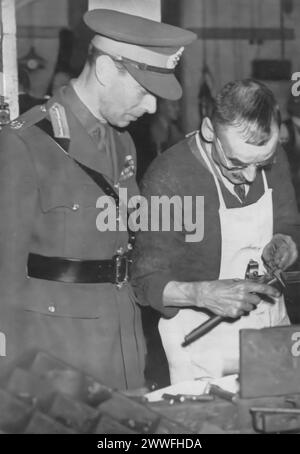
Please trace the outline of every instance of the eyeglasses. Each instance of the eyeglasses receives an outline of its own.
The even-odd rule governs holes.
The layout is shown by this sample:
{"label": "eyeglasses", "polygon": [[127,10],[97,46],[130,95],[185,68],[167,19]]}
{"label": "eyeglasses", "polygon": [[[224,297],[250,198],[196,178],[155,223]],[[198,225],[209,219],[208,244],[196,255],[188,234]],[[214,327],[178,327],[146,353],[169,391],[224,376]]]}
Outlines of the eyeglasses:
{"label": "eyeglasses", "polygon": [[218,145],[218,146],[222,153],[222,157],[226,165],[222,164],[225,167],[230,171],[243,170],[253,165],[258,169],[261,169],[270,166],[274,163],[276,159],[274,155],[270,158],[267,160],[263,162],[250,164],[232,165],[230,164],[230,160],[226,157],[222,144],[219,138],[217,137],[216,136],[216,141]]}

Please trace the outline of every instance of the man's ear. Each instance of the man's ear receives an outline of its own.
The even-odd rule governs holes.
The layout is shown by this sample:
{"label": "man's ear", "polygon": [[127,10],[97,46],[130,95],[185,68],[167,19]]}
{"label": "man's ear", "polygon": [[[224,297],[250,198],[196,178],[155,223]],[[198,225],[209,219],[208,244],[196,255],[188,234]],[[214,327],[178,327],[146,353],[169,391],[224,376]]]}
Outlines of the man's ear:
{"label": "man's ear", "polygon": [[214,137],[214,129],[210,119],[208,117],[204,117],[204,118],[201,125],[201,134],[205,141],[209,143],[210,143],[213,141]]}
{"label": "man's ear", "polygon": [[111,82],[113,80],[114,76],[117,72],[117,68],[111,57],[107,55],[100,55],[97,59],[95,63],[95,66],[96,76],[99,82],[102,86],[108,86]]}

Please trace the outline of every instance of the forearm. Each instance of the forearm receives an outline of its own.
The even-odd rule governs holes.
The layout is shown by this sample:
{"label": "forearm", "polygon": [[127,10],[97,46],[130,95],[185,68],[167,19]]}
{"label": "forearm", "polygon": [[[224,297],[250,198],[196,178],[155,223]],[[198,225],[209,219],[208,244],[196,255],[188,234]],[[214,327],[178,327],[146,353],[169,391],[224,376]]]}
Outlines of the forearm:
{"label": "forearm", "polygon": [[254,309],[260,303],[263,294],[267,297],[266,300],[279,297],[280,293],[271,286],[258,283],[250,280],[230,279],[225,280],[205,281],[190,282],[192,283],[171,281],[165,286],[163,294],[163,303],[165,307],[184,307],[195,306],[198,308],[204,308],[215,314],[225,317],[238,317]]}
{"label": "forearm", "polygon": [[186,282],[170,281],[165,287],[163,293],[163,303],[165,307],[173,306],[174,307],[186,307],[191,306],[204,307],[204,296],[208,283],[206,282]]}

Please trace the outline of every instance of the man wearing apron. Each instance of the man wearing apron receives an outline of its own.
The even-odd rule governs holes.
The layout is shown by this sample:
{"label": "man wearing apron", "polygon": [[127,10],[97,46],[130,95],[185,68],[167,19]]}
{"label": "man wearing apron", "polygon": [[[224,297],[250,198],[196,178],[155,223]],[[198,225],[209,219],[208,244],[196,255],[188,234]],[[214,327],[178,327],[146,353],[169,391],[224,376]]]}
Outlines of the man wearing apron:
{"label": "man wearing apron", "polygon": [[[168,361],[172,383],[199,377],[218,377],[238,371],[239,349],[239,330],[246,328],[259,328],[290,324],[283,298],[272,286],[245,281],[245,272],[250,259],[259,262],[259,274],[265,273],[271,268],[286,269],[294,263],[297,257],[297,245],[299,234],[299,223],[295,200],[285,156],[278,146],[280,119],[278,108],[272,93],[262,84],[251,80],[228,83],[217,96],[215,109],[211,119],[204,118],[200,132],[189,136],[155,161],[144,178],[141,194],[147,197],[157,195],[204,196],[204,239],[198,243],[186,243],[184,232],[143,232],[138,235],[136,251],[135,279],[138,292],[143,298],[144,304],[149,304],[161,311],[164,316],[160,319],[159,330]],[[213,313],[227,317],[220,325],[187,347],[181,346],[185,335],[209,318]]]}

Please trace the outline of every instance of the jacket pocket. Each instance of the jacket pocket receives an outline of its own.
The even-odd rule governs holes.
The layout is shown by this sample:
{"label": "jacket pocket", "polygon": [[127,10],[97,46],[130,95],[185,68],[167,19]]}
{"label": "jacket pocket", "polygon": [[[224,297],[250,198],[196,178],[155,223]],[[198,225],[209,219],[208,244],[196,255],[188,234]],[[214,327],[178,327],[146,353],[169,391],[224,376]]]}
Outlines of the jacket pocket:
{"label": "jacket pocket", "polygon": [[71,210],[74,204],[72,196],[66,185],[62,186],[56,185],[54,181],[52,186],[45,185],[39,188],[39,198],[42,212],[45,214],[52,210],[58,210],[67,209]]}
{"label": "jacket pocket", "polygon": [[69,284],[32,278],[28,278],[26,283],[22,290],[22,297],[18,299],[21,301],[21,308],[53,317],[64,317],[88,319],[94,319],[101,318],[106,306],[113,304],[113,292],[110,284]]}

